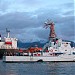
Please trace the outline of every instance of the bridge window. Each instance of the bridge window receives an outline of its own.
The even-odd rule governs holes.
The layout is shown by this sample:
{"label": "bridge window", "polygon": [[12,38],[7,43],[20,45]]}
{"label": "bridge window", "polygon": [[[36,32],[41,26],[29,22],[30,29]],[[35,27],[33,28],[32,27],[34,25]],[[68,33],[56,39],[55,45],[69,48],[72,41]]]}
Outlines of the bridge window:
{"label": "bridge window", "polygon": [[55,51],[57,51],[56,49]]}
{"label": "bridge window", "polygon": [[66,49],[65,51],[67,51]]}
{"label": "bridge window", "polygon": [[67,42],[66,44],[68,44]]}

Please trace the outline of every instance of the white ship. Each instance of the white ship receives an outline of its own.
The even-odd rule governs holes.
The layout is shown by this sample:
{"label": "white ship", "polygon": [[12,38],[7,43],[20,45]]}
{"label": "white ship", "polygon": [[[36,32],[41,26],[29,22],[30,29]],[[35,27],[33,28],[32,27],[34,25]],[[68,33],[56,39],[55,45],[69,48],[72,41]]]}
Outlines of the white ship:
{"label": "white ship", "polygon": [[6,27],[7,37],[2,38],[0,33],[0,58],[2,58],[5,51],[10,51],[11,50],[12,51],[20,49],[17,47],[17,43],[18,39],[10,37],[10,29],[9,31]]}
{"label": "white ship", "polygon": [[3,42],[0,34],[0,49],[18,49],[17,44],[18,39],[15,38],[11,38],[10,35],[10,29],[9,31],[6,27],[7,37],[4,37]]}
{"label": "white ship", "polygon": [[9,56],[5,54],[3,57],[3,61],[6,62],[31,62],[42,61],[46,61],[51,62],[49,61],[56,62],[60,62],[67,61],[65,62],[71,61],[69,62],[74,61],[75,61],[75,49],[73,46],[72,48],[70,44],[72,43],[70,42],[61,41],[63,40],[58,38],[57,39],[54,28],[54,23],[50,21],[46,22],[45,25],[46,27],[50,27],[50,29],[49,42],[47,43],[46,44],[43,48],[42,50],[33,52],[22,52],[18,54],[17,52],[15,55],[11,55]]}

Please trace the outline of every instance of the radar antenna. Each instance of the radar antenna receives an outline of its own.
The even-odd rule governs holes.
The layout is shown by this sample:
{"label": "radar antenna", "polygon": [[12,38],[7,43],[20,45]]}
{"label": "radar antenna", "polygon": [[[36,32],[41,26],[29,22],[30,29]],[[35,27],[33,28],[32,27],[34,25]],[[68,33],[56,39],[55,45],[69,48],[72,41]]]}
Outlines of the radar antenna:
{"label": "radar antenna", "polygon": [[47,23],[46,21],[44,26],[47,30],[48,26],[50,29],[49,40],[51,39],[55,39],[56,37],[54,26],[54,22],[51,20],[47,19]]}

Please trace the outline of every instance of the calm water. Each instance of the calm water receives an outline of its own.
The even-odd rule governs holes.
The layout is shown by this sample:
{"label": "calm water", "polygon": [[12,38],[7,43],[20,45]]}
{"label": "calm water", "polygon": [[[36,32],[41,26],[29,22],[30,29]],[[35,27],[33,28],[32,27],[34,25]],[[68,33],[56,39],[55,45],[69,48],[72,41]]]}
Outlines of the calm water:
{"label": "calm water", "polygon": [[1,59],[0,61],[0,75],[75,75],[75,62],[51,62],[47,63],[49,62],[35,63],[3,63]]}

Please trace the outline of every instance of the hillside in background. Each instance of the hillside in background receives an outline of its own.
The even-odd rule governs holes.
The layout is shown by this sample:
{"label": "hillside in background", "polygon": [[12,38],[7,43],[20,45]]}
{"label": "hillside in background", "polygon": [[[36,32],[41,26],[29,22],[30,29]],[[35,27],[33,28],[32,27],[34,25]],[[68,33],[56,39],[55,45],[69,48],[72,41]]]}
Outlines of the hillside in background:
{"label": "hillside in background", "polygon": [[25,42],[18,41],[18,47],[22,48],[35,47],[36,44],[38,47],[42,47],[47,43],[42,43],[38,41],[39,42],[29,42],[23,43]]}
{"label": "hillside in background", "polygon": [[[38,47],[43,47],[46,43],[47,42],[43,42],[41,43],[40,41],[34,42],[30,42],[26,43],[19,41],[18,42],[18,47],[21,48],[26,48],[31,47],[35,47],[36,44]],[[75,47],[75,43],[72,41],[64,40],[62,41],[71,42],[71,46],[74,47]]]}

